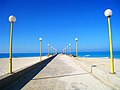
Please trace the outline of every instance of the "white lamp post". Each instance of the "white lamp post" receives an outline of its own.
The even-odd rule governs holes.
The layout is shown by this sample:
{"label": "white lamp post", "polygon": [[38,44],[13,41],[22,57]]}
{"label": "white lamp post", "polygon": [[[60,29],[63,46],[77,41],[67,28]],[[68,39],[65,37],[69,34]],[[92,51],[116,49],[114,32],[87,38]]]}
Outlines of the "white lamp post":
{"label": "white lamp post", "polygon": [[39,38],[40,42],[40,60],[42,60],[42,38]]}
{"label": "white lamp post", "polygon": [[71,44],[69,44],[70,56],[72,56],[72,53],[71,55],[72,51]]}
{"label": "white lamp post", "polygon": [[53,46],[53,56],[55,52],[55,48]]}
{"label": "white lamp post", "polygon": [[55,54],[57,54],[57,49],[55,49]]}
{"label": "white lamp post", "polygon": [[63,49],[63,54],[65,54],[65,49]]}
{"label": "white lamp post", "polygon": [[63,49],[63,54],[65,54],[65,49]]}
{"label": "white lamp post", "polygon": [[67,55],[69,51],[68,50],[68,45],[66,48]]}
{"label": "white lamp post", "polygon": [[48,57],[50,54],[50,44],[48,44]]}
{"label": "white lamp post", "polygon": [[65,54],[67,54],[66,51],[66,46],[65,49]]}
{"label": "white lamp post", "polygon": [[61,53],[63,54],[64,52],[64,48]]}
{"label": "white lamp post", "polygon": [[12,74],[12,39],[13,29],[13,25],[16,20],[16,17],[12,15],[9,17],[10,24],[11,22],[10,29],[10,55],[9,68],[9,73]]}
{"label": "white lamp post", "polygon": [[75,38],[76,44],[76,59],[78,59],[78,38]]}
{"label": "white lamp post", "polygon": [[53,52],[53,46],[51,46],[51,56]]}
{"label": "white lamp post", "polygon": [[106,9],[104,13],[108,20],[108,23],[109,35],[110,49],[110,54],[111,68],[111,73],[114,74],[115,73],[114,70],[114,60],[113,51],[112,38],[112,31],[110,22],[110,18],[112,15],[112,10],[108,9],[107,10]]}
{"label": "white lamp post", "polygon": [[57,54],[57,49],[55,49],[55,54]]}

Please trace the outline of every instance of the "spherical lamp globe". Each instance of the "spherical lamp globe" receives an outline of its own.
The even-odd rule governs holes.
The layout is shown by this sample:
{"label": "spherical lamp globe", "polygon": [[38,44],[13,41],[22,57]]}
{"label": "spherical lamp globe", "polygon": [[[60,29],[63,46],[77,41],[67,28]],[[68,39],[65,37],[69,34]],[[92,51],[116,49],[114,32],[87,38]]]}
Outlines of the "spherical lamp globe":
{"label": "spherical lamp globe", "polygon": [[111,9],[107,9],[106,11],[105,9],[104,15],[107,17],[111,17],[112,15],[112,10]]}
{"label": "spherical lamp globe", "polygon": [[42,41],[42,38],[39,38],[40,41]]}
{"label": "spherical lamp globe", "polygon": [[11,22],[15,22],[16,21],[16,17],[12,15],[9,17],[9,21]]}
{"label": "spherical lamp globe", "polygon": [[78,41],[78,38],[75,38],[75,41]]}

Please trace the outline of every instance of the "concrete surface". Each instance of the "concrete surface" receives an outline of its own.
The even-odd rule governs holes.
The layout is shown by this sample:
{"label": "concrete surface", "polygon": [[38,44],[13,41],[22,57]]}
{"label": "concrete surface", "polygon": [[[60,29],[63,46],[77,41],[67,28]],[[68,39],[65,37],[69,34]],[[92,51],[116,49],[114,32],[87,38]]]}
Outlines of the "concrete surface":
{"label": "concrete surface", "polygon": [[33,73],[30,74],[25,78],[13,84],[10,88],[10,89],[15,90],[21,89],[24,90],[115,90],[115,89],[109,86],[101,81],[97,78],[95,77],[90,73],[81,68],[80,66],[76,64],[75,59],[68,56],[59,54],[59,55],[52,60],[47,66],[37,73],[35,77],[30,79],[28,83],[28,80],[26,84],[25,82],[24,85],[21,85],[26,79],[30,77]]}
{"label": "concrete surface", "polygon": [[[111,74],[110,71],[111,67],[110,69],[110,59],[106,58],[78,58],[80,59],[75,61],[76,63],[77,64],[85,70],[89,72],[93,71],[92,72],[92,74],[98,78],[102,81],[110,86],[114,87],[115,88],[118,90],[120,90],[120,66],[119,68],[120,64],[120,60],[119,59],[115,59],[115,74]],[[96,66],[97,67],[92,67],[92,66]]]}
{"label": "concrete surface", "polygon": [[[79,58],[80,62],[81,62],[88,65],[88,66],[95,65],[97,66],[97,68],[105,72],[109,73],[111,71],[111,67],[110,60],[109,58]],[[115,74],[113,74],[114,76],[120,78],[120,59],[114,59],[115,70]]]}

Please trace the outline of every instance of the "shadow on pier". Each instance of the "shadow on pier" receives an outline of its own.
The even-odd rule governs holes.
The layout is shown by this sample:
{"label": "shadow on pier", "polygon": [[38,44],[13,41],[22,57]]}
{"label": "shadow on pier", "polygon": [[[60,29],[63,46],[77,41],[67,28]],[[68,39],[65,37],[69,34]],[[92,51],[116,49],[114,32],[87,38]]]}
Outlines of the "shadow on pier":
{"label": "shadow on pier", "polygon": [[[23,76],[19,79],[10,85],[6,88],[3,89],[6,90],[19,90],[23,87],[31,80],[41,71],[44,67],[54,59],[57,55],[57,54],[53,56],[42,61],[38,63],[37,62],[37,67],[36,68],[25,75]],[[33,67],[34,67],[34,66],[33,65]],[[27,67],[27,69],[28,69],[28,68]]]}

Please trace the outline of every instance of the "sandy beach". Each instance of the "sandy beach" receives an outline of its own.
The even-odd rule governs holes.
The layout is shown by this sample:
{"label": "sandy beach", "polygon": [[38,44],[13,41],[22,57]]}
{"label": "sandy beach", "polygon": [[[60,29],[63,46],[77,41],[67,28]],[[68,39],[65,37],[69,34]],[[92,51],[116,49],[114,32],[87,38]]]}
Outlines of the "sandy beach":
{"label": "sandy beach", "polygon": [[[13,72],[16,70],[18,70],[32,65],[38,62],[40,62],[40,58],[38,57],[24,57],[20,58],[13,58]],[[0,62],[0,76],[8,73],[9,71],[9,58],[4,58],[2,59],[1,57]],[[49,57],[46,56],[43,56],[42,59],[43,60]]]}
{"label": "sandy beach", "polygon": [[[110,73],[111,69],[110,63],[110,59],[108,58],[79,58],[79,59],[82,63],[87,65],[88,66],[96,65],[96,69],[97,68],[108,73]],[[120,78],[120,59],[114,59],[115,67],[115,73],[117,74],[113,74],[116,76]]]}

